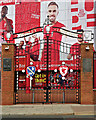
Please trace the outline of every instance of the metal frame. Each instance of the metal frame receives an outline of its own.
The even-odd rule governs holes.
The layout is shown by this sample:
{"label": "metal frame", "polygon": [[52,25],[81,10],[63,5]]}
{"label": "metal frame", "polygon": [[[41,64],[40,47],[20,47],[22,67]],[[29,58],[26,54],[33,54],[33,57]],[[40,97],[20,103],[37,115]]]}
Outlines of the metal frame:
{"label": "metal frame", "polygon": [[[52,103],[49,98],[50,97],[51,91],[50,91],[52,89],[53,91],[54,87],[52,88],[52,86],[49,86],[48,80],[49,81],[49,73],[50,73],[50,70],[49,70],[49,61],[48,60],[49,60],[49,36],[46,34],[46,38],[47,38],[47,48],[46,49],[47,49],[47,66],[46,67],[47,76],[46,76],[46,86],[43,88],[43,90],[45,90],[44,94],[45,94],[45,97],[46,97],[46,101],[42,103]],[[23,37],[29,36],[39,32],[38,33],[43,31],[43,28],[41,27],[34,28],[27,31],[25,31],[20,33],[16,33],[14,35],[17,35],[17,37],[15,37],[13,39],[19,39],[19,38],[23,38]],[[78,81],[76,82],[76,88],[75,87],[66,87],[64,86],[64,87],[61,86],[60,88],[59,86],[56,86],[56,89],[55,90],[59,90],[62,89],[63,90],[63,103],[64,103],[64,98],[66,98],[64,97],[66,95],[64,94],[64,90],[66,90],[66,89],[75,89],[75,90],[78,90],[76,91],[76,99],[78,103],[78,92],[79,92],[79,78],[78,78],[78,73],[80,72],[78,71],[78,67],[77,70],[75,71],[76,72],[76,81]],[[63,32],[66,32],[66,31],[69,32],[71,35],[68,34],[67,36],[69,36],[69,37],[74,37],[75,34],[75,38],[78,38],[78,37],[76,37],[76,36],[78,36],[78,33],[74,32],[63,29],[61,30],[62,29],[57,27],[58,30],[55,30],[56,28],[54,28],[54,32],[61,33],[62,35],[65,35],[65,33],[63,33]],[[19,77],[19,74],[18,73],[19,71],[16,71],[16,84],[17,86],[16,86],[17,94],[19,89],[18,89],[18,77]],[[67,49],[71,47],[71,45],[70,44],[67,44],[67,45],[65,43],[63,43],[63,47],[65,47],[64,45],[66,45],[66,49]],[[30,34],[27,34],[26,32],[29,32],[30,31]],[[35,101],[33,100],[33,102],[32,103],[35,103]],[[58,43],[62,41],[57,41]],[[76,64],[78,63],[78,61],[76,61]],[[67,53],[67,52],[63,51],[63,54],[64,52]],[[31,90],[33,90],[32,87]],[[36,88],[33,89],[36,90]],[[62,33],[61,31],[63,31]],[[16,103],[18,103],[17,101]],[[26,58],[26,55],[25,55]],[[22,89],[25,90],[25,89]],[[40,29],[38,30],[38,29]],[[25,33],[25,35],[24,34]],[[21,34],[21,36],[20,35]],[[18,36],[19,35],[19,37]],[[68,47],[67,46],[68,45]],[[18,60],[20,60],[18,59]],[[16,63],[17,64],[17,62]],[[35,96],[33,95],[33,96]],[[34,97],[33,98],[34,99]],[[57,102],[59,102],[57,101]],[[60,31],[61,30],[61,31]],[[31,33],[32,32],[32,33]],[[71,33],[72,33],[72,34]],[[41,41],[41,40],[40,40]],[[54,40],[55,41],[55,40]],[[41,43],[41,42],[40,42]],[[35,51],[36,52],[36,51]],[[16,57],[16,56],[15,56]],[[68,81],[67,81],[68,82]],[[68,83],[69,84],[69,83]],[[42,90],[42,89],[41,90]],[[35,93],[34,93],[35,94]]]}

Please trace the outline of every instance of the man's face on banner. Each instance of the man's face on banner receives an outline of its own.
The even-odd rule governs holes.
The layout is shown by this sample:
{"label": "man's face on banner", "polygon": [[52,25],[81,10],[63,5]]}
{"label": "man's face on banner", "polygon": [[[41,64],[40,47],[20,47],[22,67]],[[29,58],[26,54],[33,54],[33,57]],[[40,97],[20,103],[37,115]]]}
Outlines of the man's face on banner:
{"label": "man's face on banner", "polygon": [[57,6],[55,5],[50,5],[48,8],[48,13],[50,22],[55,22],[57,16],[59,11],[58,10]]}
{"label": "man's face on banner", "polygon": [[4,17],[6,16],[7,12],[7,8],[5,7],[3,7],[1,11],[1,16]]}
{"label": "man's face on banner", "polygon": [[19,45],[20,49],[24,44],[24,41],[20,41]]}

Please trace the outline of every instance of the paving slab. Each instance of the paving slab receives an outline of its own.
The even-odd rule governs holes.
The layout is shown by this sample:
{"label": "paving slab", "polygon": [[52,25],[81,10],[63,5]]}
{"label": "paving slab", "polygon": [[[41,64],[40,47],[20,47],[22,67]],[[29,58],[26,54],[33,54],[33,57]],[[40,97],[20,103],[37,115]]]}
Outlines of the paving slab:
{"label": "paving slab", "polygon": [[72,110],[73,110],[75,115],[96,115],[95,108],[96,107],[92,105],[88,106],[90,105],[82,105],[80,106],[71,106]]}
{"label": "paving slab", "polygon": [[95,111],[96,105],[88,105],[72,104],[31,104],[27,105],[23,104],[18,104],[20,105],[8,105],[0,106],[0,107],[2,111],[2,113],[0,114],[5,115],[96,115],[95,113],[96,113]]}

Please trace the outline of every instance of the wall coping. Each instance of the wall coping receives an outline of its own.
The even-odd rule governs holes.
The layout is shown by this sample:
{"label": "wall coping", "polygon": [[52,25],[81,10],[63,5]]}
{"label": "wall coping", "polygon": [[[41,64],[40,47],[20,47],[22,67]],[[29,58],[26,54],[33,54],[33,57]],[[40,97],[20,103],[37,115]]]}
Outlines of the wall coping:
{"label": "wall coping", "polygon": [[13,43],[2,43],[2,45],[16,45]]}
{"label": "wall coping", "polygon": [[82,46],[83,44],[86,45],[91,45],[92,44],[93,46],[93,43],[81,43]]}

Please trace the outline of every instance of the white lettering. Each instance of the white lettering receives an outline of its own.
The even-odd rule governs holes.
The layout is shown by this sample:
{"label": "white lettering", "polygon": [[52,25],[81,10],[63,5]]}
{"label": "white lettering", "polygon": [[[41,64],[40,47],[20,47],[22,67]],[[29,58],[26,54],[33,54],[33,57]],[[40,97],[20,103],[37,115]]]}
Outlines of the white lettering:
{"label": "white lettering", "polygon": [[25,65],[21,64],[19,64],[19,68],[25,68]]}

